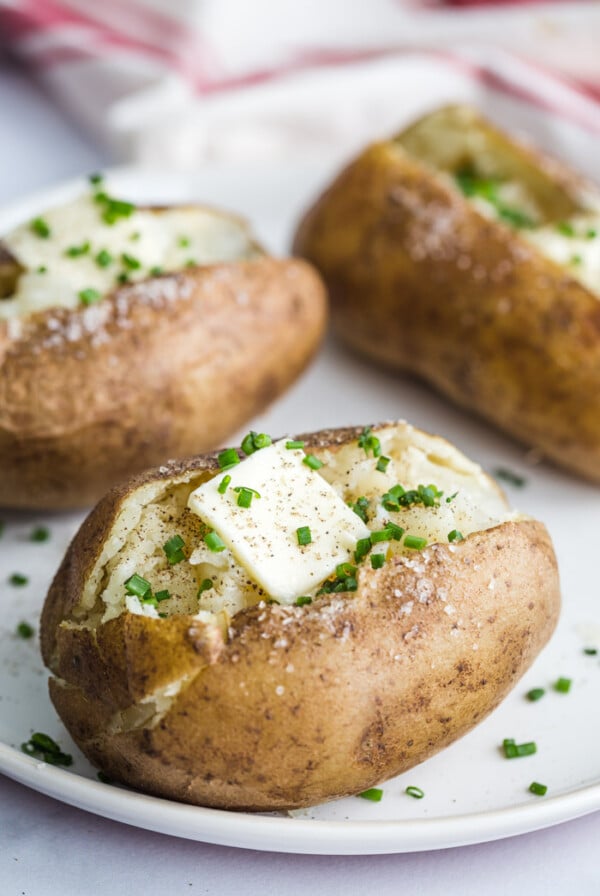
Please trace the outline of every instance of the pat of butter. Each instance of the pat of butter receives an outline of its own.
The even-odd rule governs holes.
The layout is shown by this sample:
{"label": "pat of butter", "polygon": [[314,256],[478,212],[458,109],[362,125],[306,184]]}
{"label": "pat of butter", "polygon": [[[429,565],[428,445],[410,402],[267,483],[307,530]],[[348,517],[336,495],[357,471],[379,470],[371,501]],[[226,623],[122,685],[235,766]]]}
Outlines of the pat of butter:
{"label": "pat of butter", "polygon": [[[351,560],[358,539],[369,536],[369,529],[321,475],[303,462],[306,455],[302,449],[286,449],[284,440],[256,452],[240,463],[199,486],[189,497],[188,507],[215,530],[251,578],[273,598],[282,603],[291,603],[299,596],[312,592],[334,571],[337,564]],[[237,505],[240,487],[255,490],[261,497],[254,496],[248,508]],[[297,529],[309,527],[311,540],[307,545],[299,545]],[[232,480],[223,495],[217,490],[225,475],[230,476]]]}

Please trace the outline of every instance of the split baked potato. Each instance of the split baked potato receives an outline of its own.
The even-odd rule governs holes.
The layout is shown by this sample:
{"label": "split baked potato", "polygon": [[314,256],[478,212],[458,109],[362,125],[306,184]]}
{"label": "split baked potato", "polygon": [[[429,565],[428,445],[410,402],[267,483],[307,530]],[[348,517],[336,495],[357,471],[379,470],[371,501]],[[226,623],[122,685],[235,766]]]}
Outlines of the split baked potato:
{"label": "split baked potato", "polygon": [[153,464],[214,448],[284,391],[305,367],[318,347],[325,326],[326,302],[319,276],[303,261],[270,259],[256,243],[242,219],[200,206],[140,208],[111,196],[96,178],[90,192],[19,227],[3,237],[0,252],[0,506],[59,509],[93,504],[110,486]]}
{"label": "split baked potato", "polygon": [[50,694],[59,715],[86,756],[111,779],[157,795],[196,804],[232,809],[275,810],[306,806],[362,791],[415,765],[467,732],[503,699],[550,637],[560,612],[558,575],[551,539],[542,523],[510,511],[496,484],[450,444],[401,422],[371,428],[333,430],[274,443],[264,434],[250,433],[241,447],[166,465],[116,488],[97,505],[75,537],[48,593],[41,621],[42,651],[51,673]]}
{"label": "split baked potato", "polygon": [[477,413],[563,467],[600,483],[600,191],[561,164],[503,134],[469,107],[451,106],[433,112],[390,140],[371,145],[340,174],[306,214],[295,236],[295,252],[315,263],[330,290],[334,327],[349,345],[380,364],[419,375],[458,404]]}

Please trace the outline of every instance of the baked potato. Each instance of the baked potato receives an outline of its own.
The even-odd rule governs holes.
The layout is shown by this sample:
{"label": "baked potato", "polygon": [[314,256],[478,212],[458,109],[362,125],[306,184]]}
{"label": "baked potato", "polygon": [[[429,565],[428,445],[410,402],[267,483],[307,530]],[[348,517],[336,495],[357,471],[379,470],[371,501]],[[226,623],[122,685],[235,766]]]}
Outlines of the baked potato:
{"label": "baked potato", "polygon": [[368,428],[332,430],[274,443],[264,434],[249,433],[241,447],[166,465],[114,489],[92,511],[72,543],[47,595],[41,622],[42,655],[50,671],[51,700],[78,746],[111,779],[157,795],[204,806],[250,810],[278,810],[306,806],[362,791],[417,764],[467,732],[503,699],[550,637],[559,613],[559,584],[553,547],[544,524],[510,511],[496,484],[447,442],[399,422]]}
{"label": "baked potato", "polygon": [[470,107],[452,106],[435,111],[390,140],[371,145],[339,175],[301,220],[295,239],[295,252],[316,264],[330,292],[334,328],[347,344],[380,364],[417,374],[464,408],[477,413],[565,468],[600,483],[600,192],[563,165],[501,133]]}
{"label": "baked potato", "polygon": [[112,485],[149,466],[216,447],[288,387],[308,363],[317,348],[325,326],[326,302],[319,276],[304,262],[269,258],[253,239],[243,220],[202,206],[139,208],[110,196],[98,181],[89,192],[22,225],[3,237],[0,253],[0,506],[59,509],[93,504]]}

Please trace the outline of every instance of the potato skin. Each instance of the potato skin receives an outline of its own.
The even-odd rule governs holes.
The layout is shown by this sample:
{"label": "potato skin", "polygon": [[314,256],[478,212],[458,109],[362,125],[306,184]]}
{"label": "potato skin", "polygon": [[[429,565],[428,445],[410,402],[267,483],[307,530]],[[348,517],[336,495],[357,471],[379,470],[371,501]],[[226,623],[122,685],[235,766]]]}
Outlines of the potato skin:
{"label": "potato skin", "polygon": [[[399,556],[379,570],[360,567],[357,593],[325,596],[304,607],[261,605],[234,615],[227,643],[202,628],[192,616],[133,622],[127,613],[91,633],[73,625],[73,611],[123,500],[144,482],[217,467],[214,455],[146,475],[108,495],[92,513],[71,546],[49,592],[41,621],[43,657],[56,677],[50,680],[50,693],[57,711],[83,752],[111,778],[150,793],[200,805],[241,810],[274,810],[307,806],[360,791],[414,766],[468,731],[502,700],[550,637],[557,620],[560,600],[556,562],[548,533],[541,523],[531,520],[506,523],[451,545],[437,544],[409,557]],[[185,673],[190,677],[155,728],[143,724],[122,733],[114,729],[115,714],[134,706],[164,680],[164,644],[178,645],[172,651],[172,680]],[[358,437],[361,429],[316,433],[306,441],[313,451]],[[126,642],[127,659],[116,676],[105,663]]]}
{"label": "potato skin", "polygon": [[62,509],[93,504],[111,485],[171,457],[191,455],[214,448],[285,390],[309,362],[318,347],[326,322],[326,301],[320,277],[304,262],[263,257],[254,260],[192,268],[122,287],[96,305],[75,310],[52,309],[24,320],[21,334],[12,337],[7,323],[0,323],[0,505],[27,508]]}
{"label": "potato skin", "polygon": [[[523,237],[500,221],[487,219],[438,172],[390,140],[370,146],[340,174],[306,214],[295,236],[294,252],[312,261],[322,274],[331,296],[333,327],[349,346],[382,365],[416,374],[459,405],[478,414],[563,467],[600,483],[600,298],[525,241]],[[547,209],[567,214],[583,187],[575,174],[554,161],[512,143],[512,155],[516,171],[536,165],[535,187],[545,179],[548,188]],[[491,127],[472,115],[469,126],[474,130]],[[503,153],[510,154],[508,137],[496,135]]]}

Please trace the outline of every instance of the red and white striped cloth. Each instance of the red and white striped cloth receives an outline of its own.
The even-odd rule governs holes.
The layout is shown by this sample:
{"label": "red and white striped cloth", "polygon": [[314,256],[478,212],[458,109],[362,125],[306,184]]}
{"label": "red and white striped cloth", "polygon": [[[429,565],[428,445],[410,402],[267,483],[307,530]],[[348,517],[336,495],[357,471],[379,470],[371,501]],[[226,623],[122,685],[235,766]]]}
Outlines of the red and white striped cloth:
{"label": "red and white striped cloth", "polygon": [[442,100],[469,99],[465,78],[533,101],[600,134],[600,5],[596,2],[554,3],[476,0],[319,0],[111,0],[0,0],[0,32],[4,46],[30,66],[74,119],[123,158],[179,165],[196,165],[201,157],[274,157],[351,150],[370,135],[395,128],[411,111]]}

